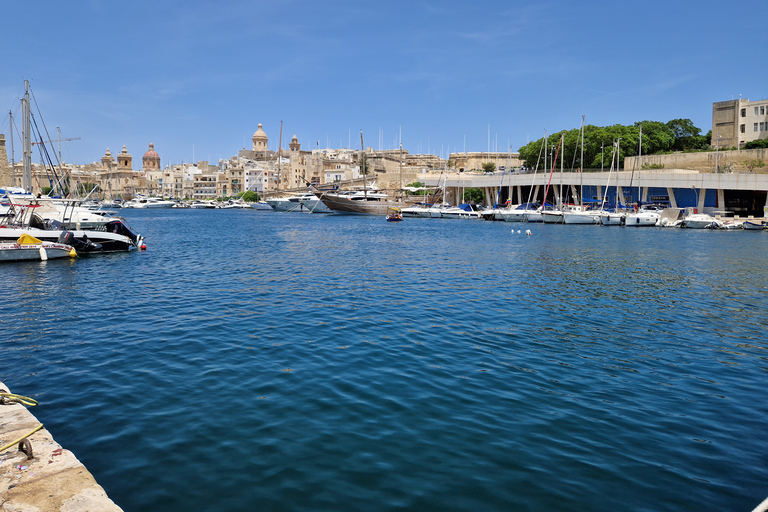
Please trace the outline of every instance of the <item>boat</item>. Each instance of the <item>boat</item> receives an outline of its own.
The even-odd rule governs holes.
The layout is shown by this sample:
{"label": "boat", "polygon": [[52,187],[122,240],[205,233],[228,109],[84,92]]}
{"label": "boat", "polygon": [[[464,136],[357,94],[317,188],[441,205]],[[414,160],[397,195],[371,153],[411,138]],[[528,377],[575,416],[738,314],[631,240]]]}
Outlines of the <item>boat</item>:
{"label": "boat", "polygon": [[156,209],[173,208],[176,204],[176,202],[167,200],[157,197],[151,197],[139,196],[127,202],[124,206],[126,208],[149,209]]}
{"label": "boat", "polygon": [[545,203],[537,214],[541,217],[541,221],[545,223],[563,223],[563,215],[561,209],[546,204],[546,200],[555,168],[558,155],[560,155],[561,161],[561,173],[560,196],[557,201],[562,206],[562,181],[563,159],[563,155],[561,152],[563,149],[564,135],[561,135],[561,138],[558,144],[556,153],[552,161],[552,166],[546,189],[544,195]]}
{"label": "boat", "polygon": [[388,208],[388,212],[385,219],[389,222],[395,222],[403,220],[403,215],[401,209],[396,207]]}
{"label": "boat", "polygon": [[482,219],[482,210],[477,205],[471,204],[462,204],[458,206],[451,206],[443,207],[440,212],[442,218],[453,219]]}
{"label": "boat", "polygon": [[708,214],[702,213],[697,213],[695,209],[691,208],[686,208],[685,216],[683,218],[680,227],[692,229],[718,229],[722,226],[722,222],[718,220],[714,217]]}
{"label": "boat", "polygon": [[36,238],[24,232],[15,242],[0,242],[0,262],[5,262],[31,260],[44,261],[51,259],[70,257],[74,257],[78,254],[72,246],[61,243],[44,241]]}
{"label": "boat", "polygon": [[326,213],[332,212],[314,192],[309,191],[299,195],[267,199],[266,202],[274,211],[291,212]]}
{"label": "boat", "polygon": [[601,221],[600,211],[592,210],[589,205],[569,205],[564,208],[562,213],[563,219],[563,223],[568,224],[599,224]]}
{"label": "boat", "polygon": [[194,209],[217,209],[218,207],[215,201],[211,200],[197,200],[192,202],[189,206],[189,208]]}
{"label": "boat", "polygon": [[662,210],[658,223],[659,226],[664,227],[680,227],[680,226],[685,215],[685,208],[673,208],[669,207]]}
{"label": "boat", "polygon": [[631,227],[654,226],[658,224],[663,208],[662,206],[653,204],[648,204],[646,205],[641,205],[637,212],[633,213],[627,214],[625,218],[625,226]]}
{"label": "boat", "polygon": [[252,204],[247,203],[241,199],[230,199],[221,207],[224,209],[253,209]]}
{"label": "boat", "polygon": [[401,209],[410,206],[406,202],[392,199],[389,195],[377,189],[369,190],[365,190],[326,192],[322,192],[319,197],[323,204],[332,211],[345,214],[353,214],[386,215],[388,208],[396,207]]}
{"label": "boat", "polygon": [[40,240],[47,242],[65,243],[74,247],[80,253],[128,251],[137,248],[145,247],[143,237],[132,229],[122,218],[112,218],[107,222],[88,230],[78,227],[72,228],[56,219],[44,219],[33,205],[22,206],[18,204],[14,206],[15,214],[10,218],[0,223],[0,243],[13,243],[24,234],[28,234]]}
{"label": "boat", "polygon": [[742,228],[746,230],[762,230],[768,228],[765,221],[757,221],[748,219],[743,222]]}
{"label": "boat", "polygon": [[262,211],[274,211],[270,205],[264,201],[258,201],[254,203],[250,203],[252,208],[255,210]]}
{"label": "boat", "polygon": [[[641,227],[644,226],[655,226],[659,223],[663,207],[655,204],[642,204],[642,190],[640,186],[640,171],[638,171],[638,191],[637,210],[633,213],[628,213],[625,218],[625,226]],[[638,167],[642,169],[641,159],[642,153],[642,125],[640,125],[638,160]]]}
{"label": "boat", "polygon": [[605,226],[622,225],[625,223],[627,214],[626,209],[619,203],[619,194],[618,177],[615,192],[615,199],[613,204],[607,203],[608,190],[611,180],[611,176],[614,170],[614,165],[618,161],[620,138],[613,143],[614,149],[605,190],[599,211],[600,219],[600,224]]}
{"label": "boat", "polygon": [[[600,223],[600,213],[591,209],[591,205],[585,203],[583,196],[583,172],[579,166],[580,185],[579,198],[579,205],[570,205],[563,208],[563,223],[568,224],[596,224]],[[583,166],[584,154],[584,115],[582,115],[581,128],[580,127],[581,142],[580,140],[581,150],[580,162]]]}
{"label": "boat", "polygon": [[538,203],[532,203],[528,202],[513,206],[509,209],[501,214],[501,219],[507,222],[523,222],[527,213],[531,212],[535,212],[538,207]]}
{"label": "boat", "polygon": [[420,203],[415,205],[403,208],[401,208],[401,212],[403,217],[412,217],[429,218],[432,216],[430,211],[431,205]]}
{"label": "boat", "polygon": [[80,200],[54,198],[46,196],[36,197],[29,194],[20,195],[14,194],[8,194],[12,205],[26,212],[29,217],[35,217],[43,221],[59,221],[65,228],[94,229],[105,225],[116,218],[111,216],[112,212],[92,210],[82,206]]}

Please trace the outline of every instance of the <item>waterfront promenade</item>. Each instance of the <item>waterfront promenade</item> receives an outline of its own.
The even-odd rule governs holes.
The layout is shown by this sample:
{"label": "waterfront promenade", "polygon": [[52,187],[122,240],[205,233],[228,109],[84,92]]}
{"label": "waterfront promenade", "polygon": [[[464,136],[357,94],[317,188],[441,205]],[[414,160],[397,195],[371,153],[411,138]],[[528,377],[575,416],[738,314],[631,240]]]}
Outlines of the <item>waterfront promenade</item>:
{"label": "waterfront promenade", "polygon": [[[0,510],[45,512],[54,511],[89,511],[118,512],[123,510],[113,503],[91,474],[72,452],[61,447],[46,429],[42,428],[27,438],[31,445],[33,458],[28,460],[28,455],[19,450],[17,442],[0,453]],[[22,437],[40,425],[36,417],[22,405],[17,403],[10,405],[0,405],[0,446],[4,446]],[[11,391],[0,381],[0,392]]]}

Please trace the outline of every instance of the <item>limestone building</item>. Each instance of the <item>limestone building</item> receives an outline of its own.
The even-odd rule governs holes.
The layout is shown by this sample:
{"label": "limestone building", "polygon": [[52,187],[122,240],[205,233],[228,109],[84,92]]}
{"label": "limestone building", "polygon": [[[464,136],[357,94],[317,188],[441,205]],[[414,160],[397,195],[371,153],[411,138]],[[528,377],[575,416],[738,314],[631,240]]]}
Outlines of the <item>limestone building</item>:
{"label": "limestone building", "polygon": [[155,170],[159,170],[161,164],[160,157],[154,148],[154,144],[150,142],[148,151],[143,155],[142,162],[142,170],[145,172]]}
{"label": "limestone building", "polygon": [[753,101],[740,98],[738,99],[713,103],[712,120],[712,147],[735,147],[740,149],[748,142],[761,139],[768,139],[768,99]]}

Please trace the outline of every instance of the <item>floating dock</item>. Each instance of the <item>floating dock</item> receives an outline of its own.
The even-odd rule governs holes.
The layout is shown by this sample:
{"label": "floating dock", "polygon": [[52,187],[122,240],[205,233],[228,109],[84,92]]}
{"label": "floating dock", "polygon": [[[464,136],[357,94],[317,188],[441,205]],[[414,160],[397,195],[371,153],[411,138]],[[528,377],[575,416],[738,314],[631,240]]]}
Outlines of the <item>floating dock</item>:
{"label": "floating dock", "polygon": [[[0,448],[13,442],[12,446],[0,451],[0,510],[25,512],[82,511],[118,512],[123,511],[107,495],[91,474],[72,452],[61,447],[44,427],[27,436],[28,444],[16,441],[42,425],[26,407],[19,403],[4,405],[0,398]],[[9,392],[8,388],[0,381],[0,393]],[[19,445],[26,445],[22,452]]]}

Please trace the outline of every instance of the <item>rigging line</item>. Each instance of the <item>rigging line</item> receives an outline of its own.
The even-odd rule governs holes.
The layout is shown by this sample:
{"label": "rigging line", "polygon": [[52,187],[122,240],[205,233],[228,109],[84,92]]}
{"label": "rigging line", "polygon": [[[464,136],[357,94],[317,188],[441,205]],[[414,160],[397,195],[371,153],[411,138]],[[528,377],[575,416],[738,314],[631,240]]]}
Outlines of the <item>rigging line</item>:
{"label": "rigging line", "polygon": [[[51,186],[52,192],[56,191],[57,187],[61,185],[59,176],[57,174],[48,150],[43,141],[42,136],[36,121],[35,116],[30,113],[30,117],[34,125],[34,129],[40,137],[39,148],[42,163]],[[50,174],[53,174],[55,181],[51,179]],[[51,173],[49,173],[48,168],[49,164],[51,169]],[[62,196],[64,191],[62,186]]]}

